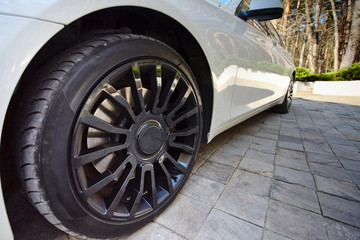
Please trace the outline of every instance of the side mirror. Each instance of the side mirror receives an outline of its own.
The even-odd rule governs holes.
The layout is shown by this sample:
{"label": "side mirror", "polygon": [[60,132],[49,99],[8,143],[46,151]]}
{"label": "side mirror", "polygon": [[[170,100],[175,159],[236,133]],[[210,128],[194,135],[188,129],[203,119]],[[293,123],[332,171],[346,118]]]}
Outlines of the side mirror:
{"label": "side mirror", "polygon": [[281,18],[283,14],[283,8],[282,4],[280,0],[252,0],[250,4],[250,9],[247,11],[240,11],[237,16],[246,21],[247,20],[252,19],[260,21],[272,20],[273,19]]}

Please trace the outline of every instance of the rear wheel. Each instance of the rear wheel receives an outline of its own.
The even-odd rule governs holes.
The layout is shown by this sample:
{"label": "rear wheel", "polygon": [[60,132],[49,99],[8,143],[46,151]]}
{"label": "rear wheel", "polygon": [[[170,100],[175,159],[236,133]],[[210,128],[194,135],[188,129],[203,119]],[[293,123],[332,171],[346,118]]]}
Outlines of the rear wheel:
{"label": "rear wheel", "polygon": [[277,105],[272,108],[273,111],[279,113],[288,113],[290,109],[292,102],[293,97],[293,93],[294,79],[292,79],[289,84],[289,86],[286,94],[282,104]]}
{"label": "rear wheel", "polygon": [[174,198],[184,184],[190,173],[199,147],[202,126],[200,97],[192,73],[182,58],[173,50],[162,43],[145,37],[133,35],[111,35],[94,38],[69,51],[59,61],[49,69],[29,108],[28,116],[23,126],[22,143],[20,158],[22,179],[31,199],[36,207],[51,223],[72,234],[93,237],[110,237],[131,231],[145,224],[162,211]]}

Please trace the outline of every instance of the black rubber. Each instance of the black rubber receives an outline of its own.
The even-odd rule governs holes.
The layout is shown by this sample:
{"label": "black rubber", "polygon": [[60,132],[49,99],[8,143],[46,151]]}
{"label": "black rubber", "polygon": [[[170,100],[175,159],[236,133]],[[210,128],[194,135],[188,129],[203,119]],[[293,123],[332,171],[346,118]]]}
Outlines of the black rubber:
{"label": "black rubber", "polygon": [[[190,173],[196,157],[200,142],[199,137],[195,142],[193,157],[189,167],[180,186],[163,206],[152,213],[128,222],[114,221],[99,217],[84,202],[78,194],[81,190],[77,189],[76,179],[71,172],[71,152],[72,136],[79,112],[86,100],[102,77],[113,69],[134,59],[156,58],[174,65],[186,76],[198,101],[199,111],[199,136],[201,136],[202,123],[201,114],[201,100],[193,74],[182,58],[173,49],[158,41],[147,37],[136,35],[111,34],[102,36],[93,36],[57,57],[58,61],[47,66],[40,77],[33,80],[41,85],[34,89],[29,89],[33,96],[27,107],[20,138],[21,144],[18,157],[20,178],[33,204],[46,219],[60,229],[74,236],[83,237],[107,238],[129,233],[144,225],[165,209],[180,190]],[[143,152],[156,152],[160,143],[155,141],[154,145],[143,144]],[[157,128],[150,128],[144,134],[147,139],[150,133],[159,134]],[[146,141],[142,139],[138,141]]]}
{"label": "black rubber", "polygon": [[294,79],[291,79],[289,86],[283,101],[282,104],[277,105],[272,108],[272,112],[273,111],[277,113],[281,113],[284,114],[288,113],[291,107],[292,103],[293,93],[293,89]]}

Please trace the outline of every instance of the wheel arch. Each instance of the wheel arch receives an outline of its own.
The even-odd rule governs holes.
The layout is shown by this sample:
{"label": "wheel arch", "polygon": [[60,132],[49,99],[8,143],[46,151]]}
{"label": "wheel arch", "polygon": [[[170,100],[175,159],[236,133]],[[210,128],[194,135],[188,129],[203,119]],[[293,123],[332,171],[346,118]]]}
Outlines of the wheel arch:
{"label": "wheel arch", "polygon": [[203,111],[204,127],[202,137],[202,142],[207,142],[207,134],[210,129],[213,105],[213,87],[210,67],[206,57],[199,43],[187,28],[171,17],[160,12],[151,9],[140,7],[112,7],[93,12],[82,17],[74,21],[66,26],[55,35],[41,48],[30,62],[21,77],[18,83],[9,105],[3,129],[9,129],[13,121],[14,108],[18,107],[18,102],[22,100],[27,88],[31,86],[34,74],[41,69],[41,66],[53,57],[80,41],[86,35],[91,34],[111,32],[140,34],[154,38],[168,45],[181,55],[194,73],[200,92],[203,104]]}

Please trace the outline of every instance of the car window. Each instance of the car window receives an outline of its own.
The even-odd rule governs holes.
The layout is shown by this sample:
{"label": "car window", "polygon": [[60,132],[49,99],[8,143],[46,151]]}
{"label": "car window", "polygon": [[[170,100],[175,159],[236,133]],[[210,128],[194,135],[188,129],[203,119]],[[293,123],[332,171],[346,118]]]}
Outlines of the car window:
{"label": "car window", "polygon": [[279,44],[284,47],[284,44],[281,38],[274,27],[270,21],[255,21],[254,19],[254,23],[259,26],[260,30],[270,37],[270,38],[275,39],[276,39]]}

